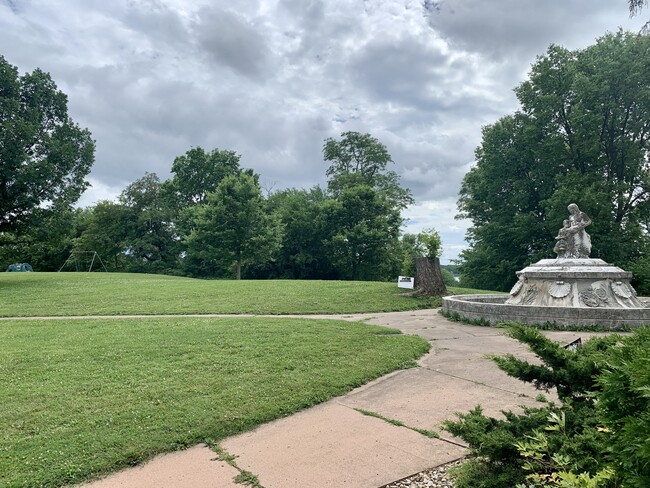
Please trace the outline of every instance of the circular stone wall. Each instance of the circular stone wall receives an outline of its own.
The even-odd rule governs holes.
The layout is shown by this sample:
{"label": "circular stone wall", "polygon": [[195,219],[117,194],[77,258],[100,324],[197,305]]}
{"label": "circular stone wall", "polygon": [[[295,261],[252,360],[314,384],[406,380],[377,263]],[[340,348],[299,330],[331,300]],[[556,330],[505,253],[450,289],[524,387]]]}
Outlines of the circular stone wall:
{"label": "circular stone wall", "polygon": [[[510,321],[528,324],[543,324],[548,322],[560,325],[575,325],[579,326],[598,325],[609,328],[624,327],[638,327],[644,325],[650,325],[650,308],[629,308],[625,309],[605,308],[580,308],[545,306],[517,305],[504,304],[510,295],[505,294],[491,295],[460,295],[443,297],[442,312],[446,314],[469,320],[483,320],[493,324]],[[640,299],[645,306],[647,299]]]}

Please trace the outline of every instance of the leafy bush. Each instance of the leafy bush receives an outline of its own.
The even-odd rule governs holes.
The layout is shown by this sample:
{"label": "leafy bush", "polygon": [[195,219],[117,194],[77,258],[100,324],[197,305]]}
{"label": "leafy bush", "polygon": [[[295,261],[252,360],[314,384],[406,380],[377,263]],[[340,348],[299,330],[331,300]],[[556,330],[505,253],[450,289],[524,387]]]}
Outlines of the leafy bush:
{"label": "leafy bush", "polygon": [[504,372],[543,389],[556,388],[562,405],[549,404],[542,408],[527,408],[522,415],[504,411],[505,421],[486,417],[478,407],[466,414],[458,414],[459,420],[446,422],[443,428],[467,442],[474,456],[472,460],[460,466],[455,473],[457,488],[493,488],[507,486],[522,488],[553,487],[575,488],[618,487],[650,487],[650,357],[650,328],[637,329],[632,336],[625,338],[615,334],[605,337],[591,339],[575,350],[566,349],[541,335],[540,331],[518,324],[508,324],[508,335],[527,345],[541,359],[541,365],[534,365],[510,355],[493,358]]}
{"label": "leafy bush", "polygon": [[597,382],[601,390],[597,397],[597,411],[603,422],[612,433],[610,441],[611,445],[610,458],[616,470],[621,476],[623,486],[638,487],[650,487],[650,328],[642,328],[610,352],[605,371],[598,377]]}

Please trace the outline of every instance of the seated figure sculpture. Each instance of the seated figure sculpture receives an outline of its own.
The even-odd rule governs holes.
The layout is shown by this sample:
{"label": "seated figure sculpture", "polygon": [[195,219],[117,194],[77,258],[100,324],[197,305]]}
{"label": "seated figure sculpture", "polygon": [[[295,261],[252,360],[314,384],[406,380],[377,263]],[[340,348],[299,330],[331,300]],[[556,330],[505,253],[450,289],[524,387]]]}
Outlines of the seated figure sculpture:
{"label": "seated figure sculpture", "polygon": [[556,244],[554,248],[558,258],[563,259],[578,259],[589,258],[591,251],[591,238],[584,228],[592,223],[589,217],[576,206],[578,205],[571,203],[568,208],[570,214],[569,219],[563,221],[563,226],[560,230],[556,239]]}

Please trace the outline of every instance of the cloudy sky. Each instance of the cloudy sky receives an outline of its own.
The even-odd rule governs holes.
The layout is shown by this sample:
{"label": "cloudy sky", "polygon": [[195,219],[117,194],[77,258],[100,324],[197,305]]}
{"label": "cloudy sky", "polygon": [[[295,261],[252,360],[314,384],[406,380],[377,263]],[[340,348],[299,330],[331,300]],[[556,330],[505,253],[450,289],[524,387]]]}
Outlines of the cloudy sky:
{"label": "cloudy sky", "polygon": [[83,206],[118,195],[127,184],[151,171],[167,179],[173,159],[193,147],[231,149],[241,154],[241,164],[260,173],[264,190],[324,185],[327,164],[322,161],[322,140],[350,130],[370,133],[387,146],[404,186],[411,188],[417,203],[406,212],[408,233],[432,226],[440,231],[445,248],[443,262],[455,257],[463,245],[467,222],[454,220],[459,184],[472,163],[474,148],[480,143],[481,127],[518,108],[512,89],[524,79],[535,58],[553,42],[575,50],[593,44],[597,37],[620,28],[637,31],[650,15],[650,8],[631,20],[624,0],[241,0],[0,0],[0,54],[23,73],[38,67],[50,73],[61,90],[69,96],[69,114],[78,124],[89,129],[97,142],[96,159],[90,178],[93,187],[81,198]]}

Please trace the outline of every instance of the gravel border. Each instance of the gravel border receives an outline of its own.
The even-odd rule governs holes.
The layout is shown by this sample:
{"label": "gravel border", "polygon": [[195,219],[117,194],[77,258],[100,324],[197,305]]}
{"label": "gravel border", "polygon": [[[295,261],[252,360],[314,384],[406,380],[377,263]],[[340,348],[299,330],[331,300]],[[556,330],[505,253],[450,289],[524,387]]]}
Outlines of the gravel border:
{"label": "gravel border", "polygon": [[458,466],[467,458],[461,458],[461,459],[433,468],[421,472],[404,479],[396,481],[379,488],[454,488],[454,484],[447,476],[447,468]]}

